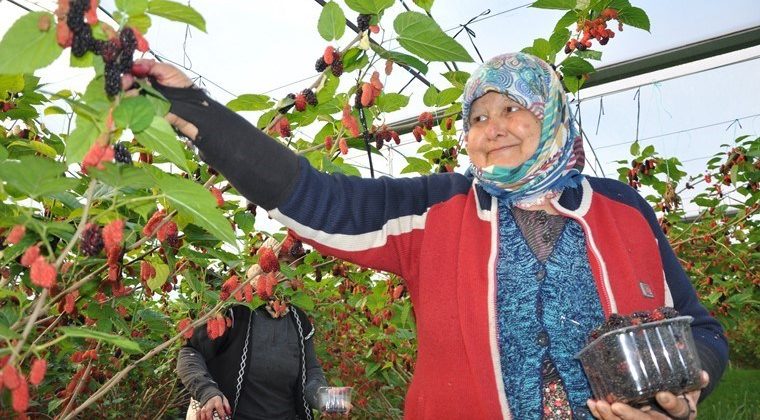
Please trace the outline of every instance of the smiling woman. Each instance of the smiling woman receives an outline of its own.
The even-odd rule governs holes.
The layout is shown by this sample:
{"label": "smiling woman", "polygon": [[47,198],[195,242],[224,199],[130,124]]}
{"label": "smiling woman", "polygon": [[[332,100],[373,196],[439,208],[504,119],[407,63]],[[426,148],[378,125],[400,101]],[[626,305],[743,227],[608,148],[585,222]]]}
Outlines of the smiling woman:
{"label": "smiling woman", "polygon": [[536,116],[508,96],[495,92],[490,92],[474,101],[469,121],[470,129],[466,137],[468,154],[473,165],[484,167],[495,165],[510,167],[516,167],[527,161],[535,152],[538,146],[541,129],[540,122]]}

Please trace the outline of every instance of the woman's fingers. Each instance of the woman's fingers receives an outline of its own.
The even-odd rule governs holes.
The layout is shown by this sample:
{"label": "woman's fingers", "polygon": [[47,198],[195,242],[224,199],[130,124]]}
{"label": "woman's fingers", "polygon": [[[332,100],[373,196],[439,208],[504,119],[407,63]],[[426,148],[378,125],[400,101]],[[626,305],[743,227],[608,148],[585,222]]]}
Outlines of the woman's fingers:
{"label": "woman's fingers", "polygon": [[194,141],[198,134],[198,130],[196,126],[183,119],[172,113],[168,113],[165,117],[167,121],[184,135],[190,139]]}

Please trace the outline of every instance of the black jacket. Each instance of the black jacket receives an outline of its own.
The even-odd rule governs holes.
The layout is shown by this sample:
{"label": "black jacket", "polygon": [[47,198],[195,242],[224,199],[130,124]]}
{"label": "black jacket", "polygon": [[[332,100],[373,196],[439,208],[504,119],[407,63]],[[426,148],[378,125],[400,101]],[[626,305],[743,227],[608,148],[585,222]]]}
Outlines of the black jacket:
{"label": "black jacket", "polygon": [[[246,335],[249,330],[249,320],[268,315],[262,305],[253,314],[247,306],[238,305],[229,309],[226,315],[234,321],[224,335],[214,340],[209,339],[205,325],[197,328],[194,332],[193,336],[181,350],[178,358],[177,373],[193,398],[203,405],[212,397],[223,394],[228,400],[236,413],[235,418],[246,418],[245,413],[251,411],[254,403],[267,414],[266,407],[277,403],[277,394],[264,395],[272,389],[264,384],[251,384],[252,377],[248,377],[243,383],[237,408],[235,404],[236,388]],[[307,419],[306,407],[316,404],[316,392],[319,387],[327,385],[324,375],[316,357],[311,337],[314,330],[305,313],[291,304],[291,310],[287,315],[296,331],[298,331],[297,315],[302,327],[302,332],[298,334],[298,349],[266,348],[267,356],[276,365],[298,364],[298,373],[293,384],[292,393],[294,409],[299,419]],[[247,357],[246,375],[252,375],[250,369],[253,358],[262,356],[261,345],[268,346],[270,343],[255,343],[252,325]],[[251,387],[262,385],[255,393],[254,398],[250,398],[252,389],[246,394],[246,384]],[[306,383],[302,383],[303,364],[306,369]],[[271,324],[281,331],[283,324]],[[258,355],[254,351],[255,345],[260,348]],[[272,335],[283,332],[272,330]],[[292,376],[282,381],[293,381]]]}

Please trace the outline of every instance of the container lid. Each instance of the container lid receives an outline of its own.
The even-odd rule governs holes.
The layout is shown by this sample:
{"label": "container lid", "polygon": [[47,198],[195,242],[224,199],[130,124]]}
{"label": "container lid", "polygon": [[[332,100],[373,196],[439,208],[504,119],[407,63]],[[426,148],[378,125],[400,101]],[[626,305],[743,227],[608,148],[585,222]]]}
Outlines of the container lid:
{"label": "container lid", "polygon": [[633,325],[616,329],[608,332],[602,335],[589,343],[574,356],[576,359],[580,358],[582,354],[591,348],[594,347],[597,342],[609,336],[625,333],[629,331],[654,328],[666,324],[686,321],[690,324],[693,320],[693,317],[686,315],[657,321],[644,323],[637,325]]}

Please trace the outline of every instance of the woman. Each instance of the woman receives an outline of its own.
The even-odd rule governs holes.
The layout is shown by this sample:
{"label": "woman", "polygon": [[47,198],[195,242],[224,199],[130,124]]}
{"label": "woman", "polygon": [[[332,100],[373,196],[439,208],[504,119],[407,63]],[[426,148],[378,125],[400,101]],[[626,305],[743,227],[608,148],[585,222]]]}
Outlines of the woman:
{"label": "woman", "polygon": [[312,418],[311,407],[317,407],[317,389],[327,384],[316,356],[312,338],[314,330],[305,313],[295,306],[289,305],[285,311],[275,311],[269,303],[252,310],[244,305],[237,305],[229,309],[226,314],[231,323],[221,336],[210,339],[205,325],[196,329],[192,337],[180,351],[178,358],[177,373],[193,399],[188,414],[188,418],[206,420],[231,416],[237,419],[276,419],[287,420]]}
{"label": "woman", "polygon": [[694,317],[692,328],[705,371],[704,389],[679,397],[662,392],[658,399],[662,410],[675,418],[694,418],[697,400],[707,395],[721,376],[727,360],[727,345],[720,326],[703,308],[661,230],[652,209],[635,191],[618,181],[581,176],[582,150],[573,147],[578,136],[557,74],[543,61],[525,54],[508,54],[492,59],[474,72],[466,86],[462,108],[467,149],[472,165],[467,174],[444,174],[402,179],[366,179],[318,173],[308,163],[208,97],[172,66],[142,62],[172,105],[168,120],[194,141],[203,159],[226,176],[237,190],[320,251],[369,267],[394,273],[404,277],[415,309],[418,335],[418,359],[405,402],[405,418],[584,418],[590,413],[599,418],[666,418],[656,411],[591,400],[589,386],[574,355],[583,345],[587,333],[612,313],[629,313],[672,304],[680,313]]}

